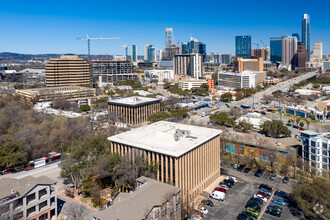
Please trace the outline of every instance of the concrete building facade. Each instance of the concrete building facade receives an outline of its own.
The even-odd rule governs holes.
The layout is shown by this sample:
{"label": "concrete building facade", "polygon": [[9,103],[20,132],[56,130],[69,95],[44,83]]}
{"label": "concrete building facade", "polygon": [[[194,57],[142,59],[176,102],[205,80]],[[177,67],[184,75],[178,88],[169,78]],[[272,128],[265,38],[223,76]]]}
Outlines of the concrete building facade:
{"label": "concrete building facade", "polygon": [[91,63],[92,68],[93,82],[98,82],[100,86],[104,83],[106,84],[115,82],[120,81],[132,80],[137,81],[138,79],[138,75],[133,73],[133,65],[131,61],[127,60],[92,60]]}
{"label": "concrete building facade", "polygon": [[160,100],[153,98],[141,97],[133,96],[135,97],[130,97],[108,101],[108,116],[110,121],[116,122],[117,120],[122,123],[134,125],[142,123],[147,121],[149,116],[154,113],[160,111]]}
{"label": "concrete building facade", "polygon": [[256,85],[256,74],[250,71],[246,71],[238,73],[234,72],[219,72],[218,75],[218,86],[221,86],[229,88],[254,88]]}
{"label": "concrete building facade", "polygon": [[96,89],[86,87],[76,86],[65,86],[61,87],[52,87],[28,89],[16,90],[16,95],[18,95],[21,99],[31,103],[40,102],[52,101],[56,99],[71,99],[69,100],[87,99],[96,96]]}
{"label": "concrete building facade", "polygon": [[318,41],[314,43],[314,45],[311,57],[314,62],[314,59],[323,59],[323,45],[321,41]]}
{"label": "concrete building facade", "polygon": [[74,85],[90,85],[92,81],[91,72],[90,62],[86,59],[80,58],[77,56],[62,56],[59,58],[54,58],[50,59],[46,65],[46,86],[51,87],[67,86]]}
{"label": "concrete building facade", "polygon": [[295,53],[296,55],[297,49],[297,38],[295,37],[288,36],[284,36],[280,39],[282,39],[282,64],[286,65],[290,65],[292,63]]}
{"label": "concrete building facade", "polygon": [[175,186],[181,188],[182,192],[182,197],[184,201],[190,201],[202,193],[204,189],[214,182],[220,175],[220,138],[221,130],[176,123],[165,121],[161,121],[113,136],[109,137],[108,140],[111,141],[111,152],[120,154],[122,156],[126,156],[134,162],[134,158],[138,155],[144,157],[149,164],[158,164],[157,179],[162,182],[170,183]]}
{"label": "concrete building facade", "polygon": [[157,70],[153,69],[155,70],[145,70],[144,73],[145,78],[147,79],[147,78],[151,80],[149,81],[157,80],[158,83],[171,82],[174,80],[174,71],[172,70]]}
{"label": "concrete building facade", "polygon": [[184,90],[186,89],[191,90],[193,88],[200,88],[202,84],[206,84],[209,83],[205,80],[194,80],[190,79],[192,80],[183,80],[178,82],[178,86]]}
{"label": "concrete building facade", "polygon": [[56,181],[53,180],[45,176],[35,178],[31,176],[29,176],[19,179],[9,178],[5,178],[1,179],[0,186],[0,219],[16,220],[20,219],[33,220],[37,220],[50,219],[53,217],[57,218],[57,202]]}
{"label": "concrete building facade", "polygon": [[195,54],[183,54],[175,55],[174,58],[174,74],[179,75],[187,75],[197,79],[201,78],[203,75],[203,70],[202,55],[201,55],[197,53]]}
{"label": "concrete building facade", "polygon": [[267,48],[262,48],[258,49],[252,49],[251,54],[252,58],[263,58],[264,61],[266,61],[268,57],[268,53]]}

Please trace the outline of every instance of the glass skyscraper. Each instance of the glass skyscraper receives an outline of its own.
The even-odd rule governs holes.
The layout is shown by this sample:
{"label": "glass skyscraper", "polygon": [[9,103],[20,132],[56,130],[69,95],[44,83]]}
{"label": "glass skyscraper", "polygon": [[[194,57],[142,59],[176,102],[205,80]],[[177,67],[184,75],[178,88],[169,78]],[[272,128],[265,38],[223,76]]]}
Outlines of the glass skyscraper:
{"label": "glass skyscraper", "polygon": [[300,42],[300,35],[297,33],[292,33],[292,36],[297,38],[297,41]]}
{"label": "glass skyscraper", "polygon": [[136,62],[137,60],[137,46],[136,45],[132,45],[131,47],[132,51],[132,56],[131,54],[132,58],[132,62]]}
{"label": "glass skyscraper", "polygon": [[244,59],[250,59],[251,57],[251,36],[247,35],[245,36],[236,36],[235,39],[236,57],[242,57]]}
{"label": "glass skyscraper", "polygon": [[273,62],[282,62],[282,39],[280,38],[270,38],[270,61]]}
{"label": "glass skyscraper", "polygon": [[171,47],[174,43],[173,28],[166,28],[165,31],[165,46],[166,48]]}
{"label": "glass skyscraper", "polygon": [[204,62],[206,62],[207,55],[206,50],[206,44],[204,44],[196,39],[192,37],[191,37],[188,43],[182,43],[181,46],[181,53],[184,54],[193,54],[191,53],[197,54],[197,53],[202,55],[203,61]]}
{"label": "glass skyscraper", "polygon": [[308,14],[304,14],[303,16],[302,23],[302,42],[305,46],[307,53],[307,57],[309,62],[310,60],[310,18]]}

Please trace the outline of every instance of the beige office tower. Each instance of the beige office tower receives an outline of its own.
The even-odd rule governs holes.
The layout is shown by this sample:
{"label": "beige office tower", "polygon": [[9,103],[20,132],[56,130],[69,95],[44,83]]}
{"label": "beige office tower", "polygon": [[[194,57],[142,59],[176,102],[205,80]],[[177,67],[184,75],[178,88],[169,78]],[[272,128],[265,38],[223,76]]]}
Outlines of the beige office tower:
{"label": "beige office tower", "polygon": [[180,54],[174,55],[174,74],[179,75],[187,75],[197,79],[201,78],[203,75],[203,67],[202,56],[203,55],[195,53],[197,54]]}
{"label": "beige office tower", "polygon": [[111,143],[111,152],[116,153],[122,156],[128,157],[133,163],[137,156],[143,157],[148,164],[152,164],[157,166],[157,180],[165,183],[169,183],[182,189],[183,200],[190,202],[197,196],[201,195],[203,191],[219,178],[220,174],[220,138],[221,130],[195,126],[165,121],[160,121],[109,137],[108,139]]}
{"label": "beige office tower", "polygon": [[316,59],[322,59],[323,57],[323,46],[322,42],[318,41],[314,43],[314,47],[313,49],[312,56],[313,60]]}
{"label": "beige office tower", "polygon": [[80,58],[77,56],[61,56],[60,58],[56,58],[50,59],[46,66],[46,86],[51,87],[67,86],[74,85],[90,85],[92,81],[90,64],[87,59]]}
{"label": "beige office tower", "polygon": [[297,39],[296,37],[284,36],[282,38],[282,63],[286,65],[287,65],[291,64],[292,60],[293,59],[295,54],[297,51]]}

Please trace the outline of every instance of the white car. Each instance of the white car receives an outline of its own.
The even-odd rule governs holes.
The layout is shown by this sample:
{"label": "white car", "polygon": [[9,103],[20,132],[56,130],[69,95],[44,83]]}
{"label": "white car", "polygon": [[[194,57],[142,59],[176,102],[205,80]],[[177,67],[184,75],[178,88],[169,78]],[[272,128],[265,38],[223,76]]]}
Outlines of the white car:
{"label": "white car", "polygon": [[231,179],[235,181],[233,182],[237,182],[237,178],[232,176],[230,176],[226,177],[227,180]]}
{"label": "white car", "polygon": [[258,198],[262,199],[264,203],[267,203],[268,199],[259,194],[255,194],[254,197],[254,198]]}
{"label": "white car", "polygon": [[208,215],[208,210],[204,207],[203,206],[199,209],[196,205],[195,210],[202,212],[200,213],[202,213],[206,215],[207,213]]}
{"label": "white car", "polygon": [[227,190],[230,188],[228,186],[223,184],[224,185],[221,185],[217,186],[220,188],[225,188],[223,189]]}

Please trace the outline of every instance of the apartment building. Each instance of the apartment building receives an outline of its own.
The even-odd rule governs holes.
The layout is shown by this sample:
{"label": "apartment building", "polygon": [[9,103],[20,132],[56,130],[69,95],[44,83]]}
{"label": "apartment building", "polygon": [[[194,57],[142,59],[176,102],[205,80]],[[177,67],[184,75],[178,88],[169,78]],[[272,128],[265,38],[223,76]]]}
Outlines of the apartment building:
{"label": "apartment building", "polygon": [[252,71],[263,71],[263,65],[264,59],[261,57],[260,57],[256,59],[244,59],[239,57],[234,61],[233,66],[233,71],[235,72]]}
{"label": "apartment building", "polygon": [[301,155],[304,162],[306,161],[309,165],[310,169],[312,167],[316,169],[316,173],[319,177],[320,176],[322,175],[323,171],[325,171],[329,172],[330,166],[329,167],[330,157],[330,133],[319,133],[308,130],[304,131],[301,131],[302,143],[302,155]]}
{"label": "apartment building", "polygon": [[139,155],[144,157],[149,164],[158,164],[157,176],[157,180],[162,182],[169,183],[182,189],[182,198],[186,201],[190,201],[202,193],[204,189],[214,182],[220,175],[220,138],[221,130],[183,124],[166,121],[160,121],[148,125],[131,130],[108,138],[111,143],[111,152],[120,154],[122,156],[126,156],[134,162],[134,158]]}
{"label": "apartment building", "polygon": [[172,82],[174,79],[174,74],[173,70],[158,70],[152,69],[154,70],[145,70],[144,73],[145,78],[150,80],[151,81],[155,81],[160,84],[161,84],[165,82]]}
{"label": "apartment building", "polygon": [[256,85],[256,74],[250,71],[243,71],[243,72],[236,73],[238,72],[219,72],[218,75],[218,86],[226,87],[227,88],[254,88]]}
{"label": "apartment building", "polygon": [[59,58],[53,58],[49,60],[46,66],[46,86],[51,87],[67,86],[74,85],[90,85],[92,81],[91,72],[90,62],[86,59],[80,58],[77,56],[62,56]]}
{"label": "apartment building", "polygon": [[145,97],[136,96],[130,97],[108,101],[108,108],[109,120],[116,120],[123,123],[133,125],[139,124],[147,121],[149,116],[154,113],[160,111],[160,99],[151,98]]}
{"label": "apartment building", "polygon": [[[118,219],[122,220],[141,219],[156,219],[154,220],[169,219],[173,220],[177,219],[181,219],[180,188],[142,176],[136,179],[137,186],[135,190],[129,193],[121,193],[113,200],[113,205],[104,210],[93,213],[94,220],[99,220]],[[130,211],[124,211],[128,209]]]}
{"label": "apartment building", "polygon": [[92,60],[91,63],[92,72],[93,78],[93,82],[98,82],[100,86],[104,83],[106,84],[115,82],[120,81],[132,80],[137,81],[138,79],[138,75],[133,73],[133,63],[129,60]]}
{"label": "apartment building", "polygon": [[56,181],[53,180],[45,176],[42,176],[37,178],[30,176],[19,179],[11,178],[5,178],[1,179],[0,184],[0,219],[19,220],[19,219],[36,220],[50,219],[54,216],[57,217],[57,204]]}
{"label": "apartment building", "polygon": [[195,54],[184,54],[174,55],[174,74],[177,75],[187,75],[197,79],[201,78],[203,75],[203,70],[202,55],[197,53]]}

